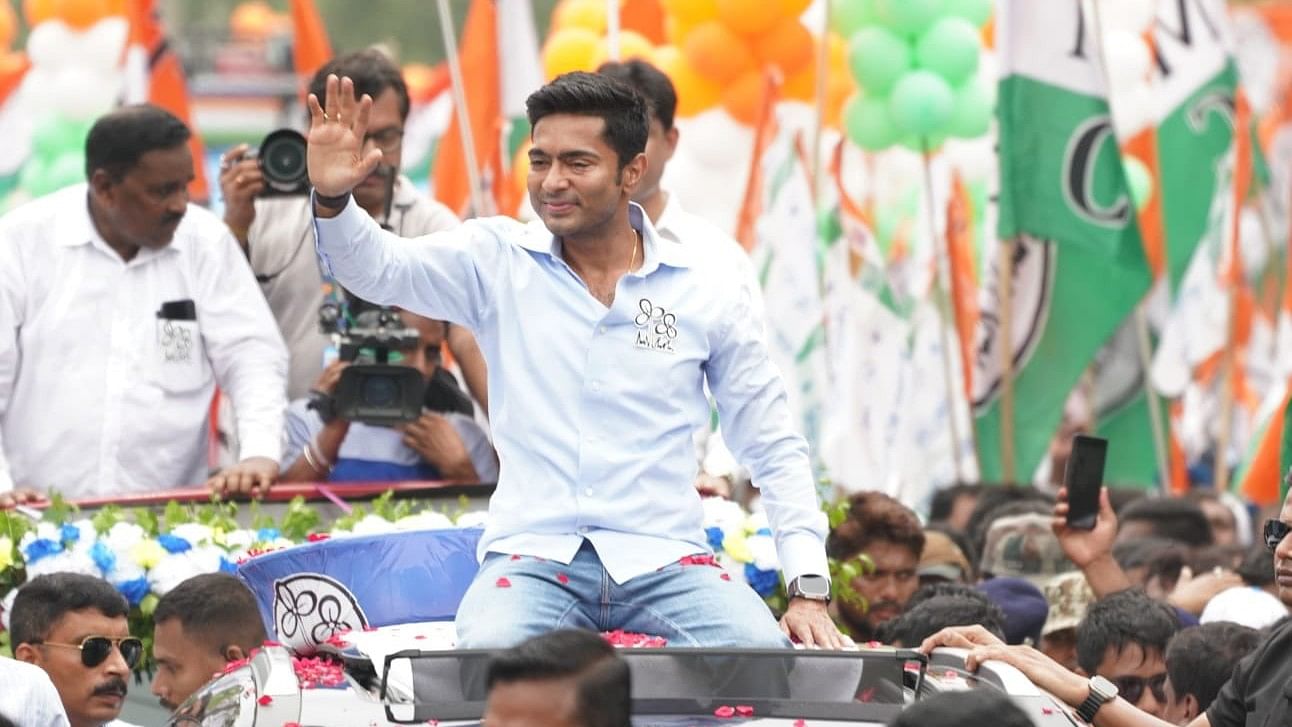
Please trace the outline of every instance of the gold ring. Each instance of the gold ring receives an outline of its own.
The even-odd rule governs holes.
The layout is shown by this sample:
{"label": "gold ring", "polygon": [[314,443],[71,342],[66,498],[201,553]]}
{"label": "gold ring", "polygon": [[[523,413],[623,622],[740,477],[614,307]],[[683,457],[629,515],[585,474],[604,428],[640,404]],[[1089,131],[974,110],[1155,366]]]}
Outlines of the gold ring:
{"label": "gold ring", "polygon": [[329,116],[327,112],[325,112],[327,111],[323,112],[323,119],[325,122],[329,121]]}

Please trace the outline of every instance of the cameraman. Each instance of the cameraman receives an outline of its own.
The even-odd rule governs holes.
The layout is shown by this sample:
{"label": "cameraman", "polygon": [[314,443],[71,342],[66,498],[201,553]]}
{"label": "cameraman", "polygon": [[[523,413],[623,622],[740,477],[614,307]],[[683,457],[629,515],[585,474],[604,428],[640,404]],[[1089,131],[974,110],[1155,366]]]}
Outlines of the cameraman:
{"label": "cameraman", "polygon": [[[259,197],[267,189],[258,159],[248,157],[248,147],[242,144],[226,153],[221,162],[220,186],[225,202],[224,220],[244,249],[289,349],[288,399],[304,398],[325,364],[324,354],[331,340],[319,330],[318,313],[324,299],[323,280],[314,250],[313,218],[307,192],[295,196]],[[381,148],[383,163],[353,190],[358,204],[383,227],[408,238],[457,227],[459,221],[447,207],[418,193],[410,180],[399,173],[405,124],[410,108],[409,92],[399,70],[382,52],[370,49],[335,58],[320,69],[311,82],[309,91],[322,96],[328,74],[348,75],[374,102],[365,144]],[[458,328],[447,342],[474,400],[487,411],[485,362],[468,330]]]}
{"label": "cameraman", "polygon": [[[314,482],[357,482],[419,480],[450,480],[466,482],[492,482],[497,480],[498,460],[486,433],[472,417],[457,411],[423,413],[419,420],[392,428],[350,422],[338,417],[326,423],[304,398],[291,403],[286,416],[287,446],[281,462],[284,472],[281,481]],[[416,348],[402,352],[403,364],[419,370],[429,385],[440,365],[440,351],[452,325],[401,311],[402,322],[420,334]],[[339,361],[330,365],[313,385],[315,390],[332,396],[347,363]]]}

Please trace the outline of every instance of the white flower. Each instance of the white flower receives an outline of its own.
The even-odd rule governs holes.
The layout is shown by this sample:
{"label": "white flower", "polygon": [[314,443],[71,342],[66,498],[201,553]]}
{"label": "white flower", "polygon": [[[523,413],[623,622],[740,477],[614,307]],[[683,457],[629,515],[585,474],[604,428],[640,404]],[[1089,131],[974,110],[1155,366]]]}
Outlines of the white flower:
{"label": "white flower", "polygon": [[462,514],[457,518],[455,525],[459,528],[484,527],[488,524],[488,510],[478,510],[476,511],[469,511]]}
{"label": "white flower", "polygon": [[706,529],[710,527],[718,527],[727,532],[743,527],[747,515],[739,504],[720,497],[707,497],[702,500],[703,516],[703,525]]}
{"label": "white flower", "polygon": [[217,572],[220,568],[220,562],[224,552],[217,547],[208,545],[194,548],[182,553],[169,554],[163,558],[147,574],[152,593],[163,596],[188,579],[201,574]]}
{"label": "white flower", "polygon": [[8,632],[10,627],[10,615],[18,590],[17,588],[12,588],[4,597],[0,602],[0,620],[5,631]]}
{"label": "white flower", "polygon": [[88,551],[98,539],[98,535],[92,522],[88,519],[82,519],[69,524],[76,527],[80,535],[73,548],[79,551]]}
{"label": "white flower", "polygon": [[444,514],[431,510],[423,510],[422,512],[402,518],[394,524],[396,531],[403,531],[437,529],[447,529],[455,527],[453,522]]}
{"label": "white flower", "polygon": [[396,531],[394,524],[382,517],[374,514],[368,514],[354,525],[352,530],[347,534],[351,536],[374,535],[390,533]]}
{"label": "white flower", "polygon": [[184,523],[173,528],[169,534],[185,539],[194,546],[205,545],[214,542],[214,530],[209,526],[199,523]]}
{"label": "white flower", "polygon": [[250,548],[256,541],[257,535],[256,531],[245,529],[238,529],[222,535],[222,545],[231,552],[244,552]]}
{"label": "white flower", "polygon": [[146,531],[137,524],[126,522],[118,522],[112,526],[104,539],[107,544],[119,557],[123,554],[128,554],[133,547],[147,537]]}
{"label": "white flower", "polygon": [[779,562],[774,540],[770,535],[752,535],[747,538],[746,543],[753,557],[752,562],[758,570],[779,570]]}
{"label": "white flower", "polygon": [[57,543],[61,543],[61,528],[47,521],[42,521],[37,524],[36,530],[26,532],[20,540],[19,545],[20,550],[25,552],[28,546],[36,540],[41,539],[51,540]]}
{"label": "white flower", "polygon": [[752,533],[762,529],[770,529],[769,522],[765,510],[759,509],[750,514],[746,523],[747,530]]}
{"label": "white flower", "polygon": [[28,580],[41,575],[64,572],[101,577],[101,573],[98,567],[85,551],[65,551],[41,559],[27,567]]}

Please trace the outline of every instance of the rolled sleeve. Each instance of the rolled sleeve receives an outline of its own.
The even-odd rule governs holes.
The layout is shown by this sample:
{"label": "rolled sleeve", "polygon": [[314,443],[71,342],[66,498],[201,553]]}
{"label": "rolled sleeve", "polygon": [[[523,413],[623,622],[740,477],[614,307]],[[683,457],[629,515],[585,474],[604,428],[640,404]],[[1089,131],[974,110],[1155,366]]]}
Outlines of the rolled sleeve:
{"label": "rolled sleeve", "polygon": [[763,341],[761,322],[754,318],[752,293],[744,283],[735,286],[735,301],[725,329],[717,336],[705,371],[718,408],[725,439],[738,461],[750,470],[753,484],[761,490],[786,583],[803,574],[829,575],[824,543],[828,528],[826,515],[820,509],[805,439],[796,432],[783,383]]}

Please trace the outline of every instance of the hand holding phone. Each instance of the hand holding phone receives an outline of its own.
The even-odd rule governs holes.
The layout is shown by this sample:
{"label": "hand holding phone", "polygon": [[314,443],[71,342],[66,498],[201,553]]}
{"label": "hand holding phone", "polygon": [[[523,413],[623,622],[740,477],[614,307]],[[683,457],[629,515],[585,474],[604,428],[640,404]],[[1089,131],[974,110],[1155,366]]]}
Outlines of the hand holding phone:
{"label": "hand holding phone", "polygon": [[1068,510],[1066,518],[1067,527],[1090,531],[1095,527],[1100,507],[1099,500],[1103,480],[1108,440],[1085,435],[1075,435],[1072,448],[1065,472],[1064,483],[1067,492]]}

